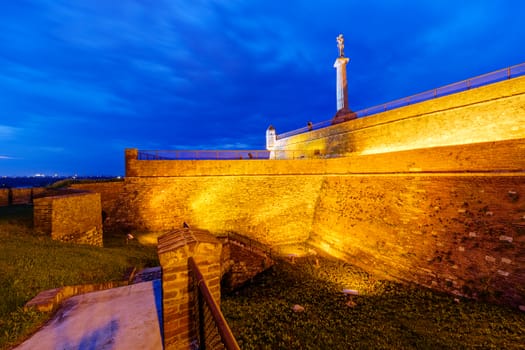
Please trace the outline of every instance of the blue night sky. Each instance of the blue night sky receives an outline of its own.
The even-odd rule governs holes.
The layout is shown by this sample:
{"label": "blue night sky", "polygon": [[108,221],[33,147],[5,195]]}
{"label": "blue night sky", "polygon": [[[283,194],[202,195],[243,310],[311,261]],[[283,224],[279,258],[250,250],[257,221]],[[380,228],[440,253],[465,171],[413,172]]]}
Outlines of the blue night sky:
{"label": "blue night sky", "polygon": [[450,1],[388,1],[222,0],[20,0],[12,1],[2,0],[0,17],[0,175],[31,175],[37,173],[68,175],[124,175],[124,148],[155,149],[264,149],[266,128],[272,123],[280,133],[332,118],[336,111],[334,61],[338,54],[335,37],[342,32],[345,37],[345,53],[351,60],[348,69],[350,107],[355,111],[509,66],[524,62],[525,27],[523,23],[525,1]]}

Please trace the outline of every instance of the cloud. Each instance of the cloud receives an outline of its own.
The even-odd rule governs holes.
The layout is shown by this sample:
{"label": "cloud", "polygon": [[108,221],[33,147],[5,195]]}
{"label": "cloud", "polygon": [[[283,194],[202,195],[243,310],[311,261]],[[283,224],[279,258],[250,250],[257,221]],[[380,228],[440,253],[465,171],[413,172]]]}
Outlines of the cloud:
{"label": "cloud", "polygon": [[16,136],[18,130],[17,128],[5,125],[0,125],[0,140],[1,138],[3,142],[4,141],[12,139]]}
{"label": "cloud", "polygon": [[158,0],[153,2],[134,0],[111,1],[22,0],[3,3],[0,19],[0,90],[2,94],[0,101],[0,144],[7,139],[0,148],[9,147],[9,155],[23,158],[32,165],[36,151],[47,154],[38,167],[60,172],[66,168],[81,174],[80,168],[89,173],[103,164],[116,173],[122,173],[123,148],[264,148],[264,132],[271,123],[280,133],[304,126],[308,120],[315,122],[330,119],[335,112],[335,71],[332,66],[337,54],[335,38],[341,32],[346,37],[345,53],[352,59],[348,68],[350,106],[355,110],[379,104],[520,62],[524,28],[517,13],[525,12],[525,3],[488,1],[474,3],[445,0],[438,2],[348,1],[326,0],[322,2],[288,1],[195,0],[189,1]]}

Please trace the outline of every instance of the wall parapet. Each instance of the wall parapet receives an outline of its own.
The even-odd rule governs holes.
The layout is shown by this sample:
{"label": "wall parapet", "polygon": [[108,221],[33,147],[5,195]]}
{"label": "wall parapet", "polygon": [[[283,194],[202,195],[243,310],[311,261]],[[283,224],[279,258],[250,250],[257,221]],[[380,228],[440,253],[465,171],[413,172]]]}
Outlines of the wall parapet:
{"label": "wall parapet", "polygon": [[277,151],[282,150],[317,151],[322,154],[344,156],[354,153],[360,154],[385,153],[397,151],[474,143],[493,142],[523,138],[525,137],[525,115],[522,108],[525,103],[525,76],[512,79],[407,106],[311,131],[298,134],[277,140],[272,150]]}
{"label": "wall parapet", "polygon": [[[239,161],[217,160],[184,161],[170,160],[138,160],[131,157],[126,157],[127,177],[180,177],[213,176],[312,175],[365,173],[374,174],[415,173],[429,172],[433,173],[444,172],[450,173],[475,172],[518,172],[525,171],[525,158],[523,154],[525,147],[525,139],[490,142],[402,151],[388,153],[364,155],[353,154],[340,158],[309,159],[293,160],[286,159],[276,160],[261,160]],[[135,149],[125,151],[135,153]]]}

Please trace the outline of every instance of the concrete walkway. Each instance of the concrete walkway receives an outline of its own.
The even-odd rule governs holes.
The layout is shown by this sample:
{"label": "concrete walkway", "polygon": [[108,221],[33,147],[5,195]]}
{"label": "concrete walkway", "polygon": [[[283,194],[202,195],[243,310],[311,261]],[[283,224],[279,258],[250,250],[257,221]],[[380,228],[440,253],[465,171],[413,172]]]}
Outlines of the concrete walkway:
{"label": "concrete walkway", "polygon": [[87,350],[134,349],[162,349],[161,325],[162,321],[162,303],[161,280],[156,280],[75,296],[65,301],[52,319],[39,331],[15,349],[19,350],[48,349],[70,350],[75,349]]}

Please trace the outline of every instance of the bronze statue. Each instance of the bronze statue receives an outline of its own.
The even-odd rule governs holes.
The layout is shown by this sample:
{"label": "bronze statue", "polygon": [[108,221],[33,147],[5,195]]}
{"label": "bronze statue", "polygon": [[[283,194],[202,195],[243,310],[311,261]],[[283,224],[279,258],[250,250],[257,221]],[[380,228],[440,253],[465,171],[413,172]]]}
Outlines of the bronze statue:
{"label": "bronze statue", "polygon": [[344,57],[344,39],[343,34],[338,34],[340,35],[336,38],[337,44],[339,51],[339,57]]}

